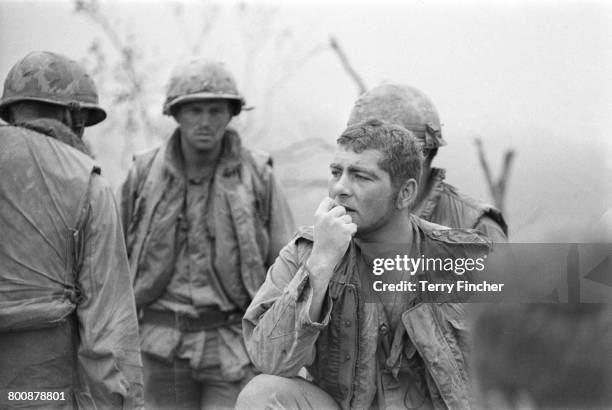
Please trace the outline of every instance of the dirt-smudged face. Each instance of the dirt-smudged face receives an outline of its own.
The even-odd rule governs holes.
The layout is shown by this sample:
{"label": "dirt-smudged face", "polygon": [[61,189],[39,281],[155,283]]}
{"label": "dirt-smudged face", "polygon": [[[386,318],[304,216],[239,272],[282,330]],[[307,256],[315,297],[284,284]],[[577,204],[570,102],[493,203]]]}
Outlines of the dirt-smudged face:
{"label": "dirt-smudged face", "polygon": [[175,118],[179,125],[181,135],[181,139],[186,148],[192,149],[201,152],[207,152],[217,147],[221,142],[226,128],[232,117],[229,104],[227,100],[206,100],[186,103],[179,106],[175,114]]}
{"label": "dirt-smudged face", "polygon": [[331,164],[330,163],[331,174],[328,184],[328,195],[338,204],[345,207],[352,220],[358,227],[357,236],[376,231],[389,222],[394,209],[394,201],[397,191],[393,188],[389,173],[381,169],[378,165],[382,158],[382,154],[379,150],[368,149],[358,153],[347,147],[338,146]]}

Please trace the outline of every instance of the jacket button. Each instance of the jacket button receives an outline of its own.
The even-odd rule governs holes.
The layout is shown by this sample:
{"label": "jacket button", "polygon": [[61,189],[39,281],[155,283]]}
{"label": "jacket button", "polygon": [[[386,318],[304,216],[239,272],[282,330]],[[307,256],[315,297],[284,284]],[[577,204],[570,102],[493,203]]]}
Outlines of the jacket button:
{"label": "jacket button", "polygon": [[379,328],[379,334],[382,335],[386,335],[388,332],[388,326],[385,324],[381,324]]}
{"label": "jacket button", "polygon": [[346,327],[350,327],[351,325],[351,321],[349,320],[345,320],[344,324],[345,324]]}
{"label": "jacket button", "polygon": [[345,361],[349,361],[351,357],[350,354],[346,354],[345,357]]}

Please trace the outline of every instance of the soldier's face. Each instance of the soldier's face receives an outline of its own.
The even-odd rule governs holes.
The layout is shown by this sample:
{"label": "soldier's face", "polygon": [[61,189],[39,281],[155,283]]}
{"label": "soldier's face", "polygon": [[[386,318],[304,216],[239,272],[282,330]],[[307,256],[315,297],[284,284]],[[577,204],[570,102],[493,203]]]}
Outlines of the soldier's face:
{"label": "soldier's face", "polygon": [[357,226],[357,236],[376,231],[389,222],[395,208],[394,204],[397,190],[393,188],[389,174],[378,166],[383,154],[379,150],[368,149],[356,154],[350,147],[337,146],[333,161],[330,165],[331,175],[328,183],[329,197],[334,199],[336,203],[345,207],[352,220]]}
{"label": "soldier's face", "polygon": [[208,100],[185,103],[179,106],[175,114],[175,118],[179,125],[182,142],[186,147],[201,152],[207,152],[219,146],[223,137],[226,128],[231,118],[229,103],[225,100]]}

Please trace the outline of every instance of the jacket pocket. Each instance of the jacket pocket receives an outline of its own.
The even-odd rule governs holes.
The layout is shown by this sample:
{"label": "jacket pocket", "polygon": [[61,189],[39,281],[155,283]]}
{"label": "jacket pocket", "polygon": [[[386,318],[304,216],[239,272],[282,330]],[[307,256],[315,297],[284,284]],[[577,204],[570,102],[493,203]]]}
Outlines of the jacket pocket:
{"label": "jacket pocket", "polygon": [[442,316],[442,320],[446,325],[444,330],[447,334],[448,338],[456,343],[449,343],[453,352],[458,360],[465,360],[465,356],[470,352],[470,345],[469,341],[470,337],[470,329],[466,319],[466,315],[464,307],[462,304],[454,303],[440,303],[438,306],[438,310]]}
{"label": "jacket pocket", "polygon": [[168,363],[172,363],[174,359],[182,337],[181,333],[178,329],[156,325],[142,324],[140,328],[140,337],[141,351],[155,357]]}

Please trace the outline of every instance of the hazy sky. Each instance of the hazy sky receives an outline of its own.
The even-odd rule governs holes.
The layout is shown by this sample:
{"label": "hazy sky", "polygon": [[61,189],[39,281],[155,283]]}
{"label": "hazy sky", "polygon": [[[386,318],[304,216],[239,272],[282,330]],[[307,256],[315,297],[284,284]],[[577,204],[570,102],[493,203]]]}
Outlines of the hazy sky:
{"label": "hazy sky", "polygon": [[[612,122],[609,114],[612,110],[612,23],[612,5],[608,2],[559,2],[555,1],[505,2],[438,2],[434,1],[374,2],[321,1],[303,2],[290,1],[272,4],[281,10],[276,15],[297,32],[309,30],[309,40],[324,41],[329,33],[336,36],[369,86],[386,79],[413,84],[426,91],[435,102],[447,126],[453,125],[457,131],[469,131],[480,128],[479,122],[491,121],[505,128],[518,122],[532,122],[568,138],[580,133],[596,135],[605,131]],[[73,14],[73,1],[44,1],[0,0],[0,75],[3,79],[11,65],[31,49],[49,49],[65,53],[77,58],[83,57],[93,38],[101,37],[100,31],[81,15]],[[162,1],[102,1],[103,9],[117,21],[119,27],[128,26],[133,34],[147,39],[147,43],[162,50],[181,40],[180,33],[172,29],[170,7],[178,2]],[[306,95],[319,88],[336,93],[354,93],[353,85],[335,61],[322,61],[308,62],[297,82],[311,81],[308,87],[301,87]],[[347,106],[336,107],[341,99],[331,97],[315,100],[326,110],[331,108],[346,115]],[[183,2],[188,10],[199,2]],[[270,2],[248,2],[255,4],[270,4]]]}
{"label": "hazy sky", "polygon": [[[445,2],[434,1],[342,2],[325,1],[301,2],[275,2],[274,26],[287,27],[301,41],[324,45],[329,35],[335,35],[369,87],[386,80],[412,84],[425,91],[435,102],[444,124],[443,132],[449,144],[441,150],[436,163],[449,169],[449,180],[473,196],[488,198],[472,141],[475,136],[483,137],[496,172],[503,150],[510,147],[518,151],[509,190],[508,218],[518,225],[532,223],[531,218],[546,219],[548,228],[571,218],[583,225],[592,222],[612,204],[610,184],[612,165],[612,116],[612,2],[545,1]],[[308,59],[274,97],[275,120],[269,131],[277,136],[261,142],[262,148],[270,149],[297,139],[310,132],[332,142],[344,126],[356,93],[355,85],[343,71],[335,55],[328,50]],[[11,65],[32,49],[48,49],[83,59],[93,39],[105,37],[89,20],[72,12],[72,1],[20,1],[0,0],[0,78],[4,78]],[[198,2],[112,2],[102,2],[103,9],[121,29],[127,31],[148,47],[144,52],[157,57],[159,101],[150,109],[158,115],[165,79],[173,62],[171,50],[186,39],[172,14],[176,4],[183,4],[185,27],[198,28]],[[262,108],[255,78],[241,86],[250,92],[249,98]],[[240,80],[244,64],[231,59],[231,50],[223,52]]]}

